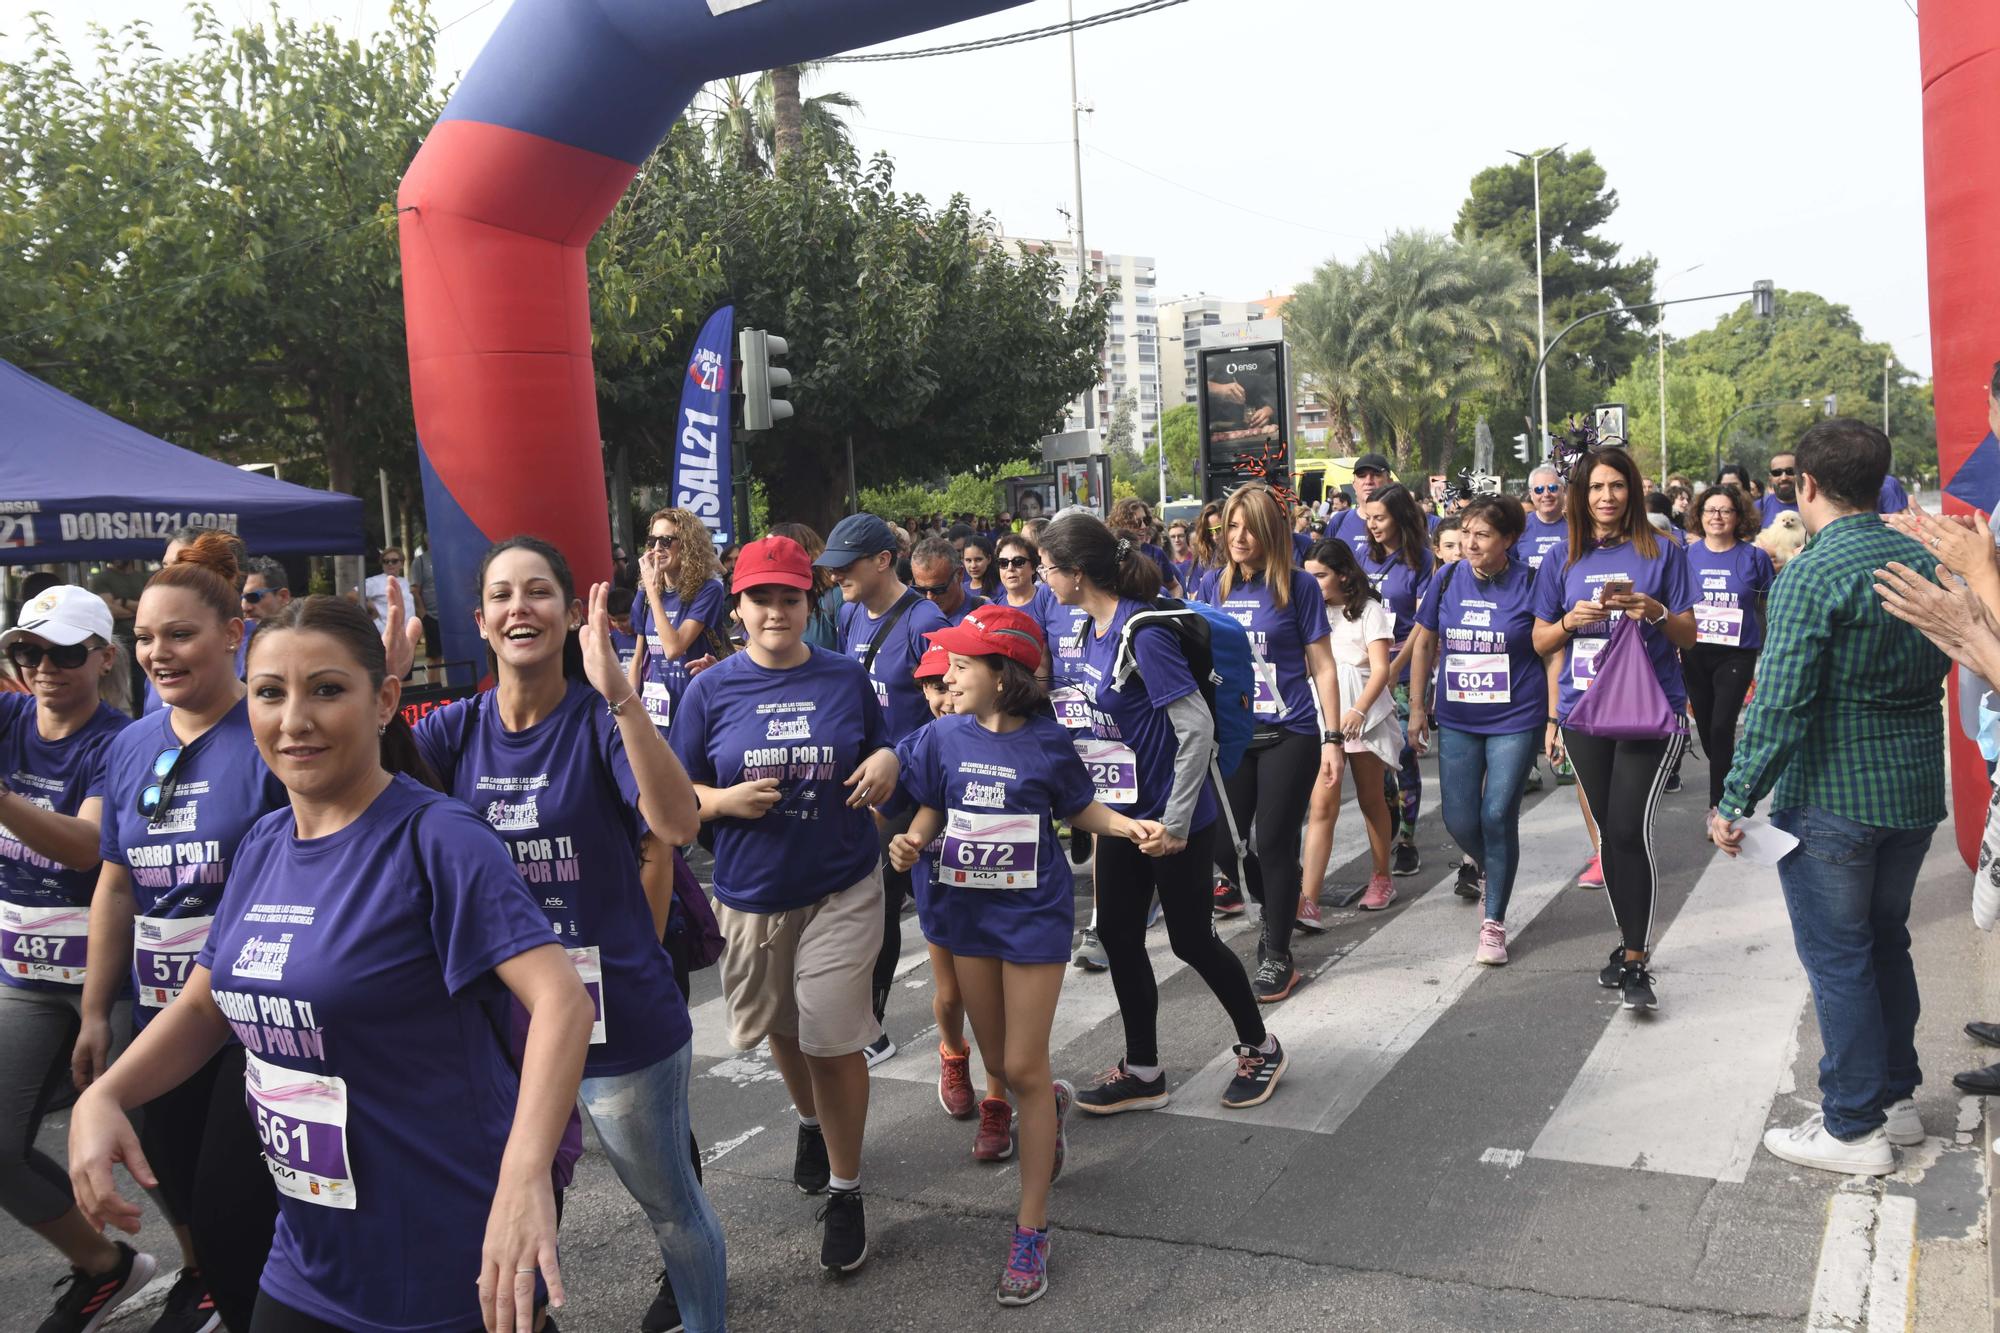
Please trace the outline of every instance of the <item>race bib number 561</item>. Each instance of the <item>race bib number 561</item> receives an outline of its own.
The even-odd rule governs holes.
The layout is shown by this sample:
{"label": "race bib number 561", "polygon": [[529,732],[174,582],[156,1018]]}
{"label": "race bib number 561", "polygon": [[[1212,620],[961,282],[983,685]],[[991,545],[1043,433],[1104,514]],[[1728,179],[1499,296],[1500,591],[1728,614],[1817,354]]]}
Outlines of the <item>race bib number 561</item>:
{"label": "race bib number 561", "polygon": [[267,1166],[280,1193],[319,1206],[351,1210],[357,1207],[348,1159],[346,1129],[348,1114],[347,1088],[343,1079],[287,1069],[246,1053],[245,1083],[248,1106],[254,1117]]}

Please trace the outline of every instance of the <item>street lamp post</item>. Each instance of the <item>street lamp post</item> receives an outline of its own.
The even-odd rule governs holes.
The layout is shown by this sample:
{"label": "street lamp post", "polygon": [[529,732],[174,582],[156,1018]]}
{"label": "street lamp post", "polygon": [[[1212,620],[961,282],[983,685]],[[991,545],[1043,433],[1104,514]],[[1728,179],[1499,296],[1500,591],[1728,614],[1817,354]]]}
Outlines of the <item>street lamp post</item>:
{"label": "street lamp post", "polygon": [[1533,177],[1537,295],[1538,350],[1542,364],[1538,369],[1540,398],[1541,457],[1545,459],[1548,453],[1548,409],[1545,365],[1547,353],[1545,322],[1545,300],[1539,181],[1539,164],[1543,158],[1561,151],[1567,141],[1553,148],[1531,155],[1514,150],[1507,150],[1513,155],[1531,163]]}
{"label": "street lamp post", "polygon": [[1890,435],[1890,398],[1891,376],[1895,361],[1893,353],[1884,356],[1882,408],[1883,412],[1883,432],[1885,436]]}

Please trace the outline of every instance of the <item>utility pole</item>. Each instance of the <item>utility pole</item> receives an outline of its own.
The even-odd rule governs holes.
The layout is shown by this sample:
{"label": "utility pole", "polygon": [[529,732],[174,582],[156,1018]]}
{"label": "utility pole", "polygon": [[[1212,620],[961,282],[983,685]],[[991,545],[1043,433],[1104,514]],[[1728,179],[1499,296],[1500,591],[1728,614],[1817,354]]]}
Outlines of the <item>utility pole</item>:
{"label": "utility pole", "polygon": [[1664,357],[1664,325],[1662,321],[1656,324],[1658,355],[1659,419],[1659,434],[1661,454],[1660,467],[1660,483],[1662,491],[1666,491],[1668,474],[1667,413],[1667,387]]}
{"label": "utility pole", "polygon": [[1549,423],[1546,365],[1546,330],[1544,269],[1539,182],[1539,166],[1541,159],[1561,151],[1566,142],[1554,148],[1531,155],[1508,149],[1509,153],[1530,162],[1533,171],[1534,193],[1537,302],[1538,355],[1545,361],[1539,373],[1540,426],[1541,440],[1539,459],[1548,458]]}
{"label": "utility pole", "polygon": [[[1084,293],[1090,273],[1090,263],[1085,234],[1080,128],[1081,105],[1078,82],[1074,20],[1074,0],[1068,0],[1068,18],[1071,25],[1068,40],[1071,87],[1072,138],[1075,203],[1075,233],[1078,273],[1077,294],[1079,301]],[[1087,430],[1094,425],[1095,406],[1098,386],[1094,383],[1085,396],[1084,425]]]}
{"label": "utility pole", "polygon": [[1891,374],[1896,360],[1892,353],[1885,355],[1884,368],[1882,406],[1883,412],[1883,432],[1886,436],[1890,434],[1890,402]]}

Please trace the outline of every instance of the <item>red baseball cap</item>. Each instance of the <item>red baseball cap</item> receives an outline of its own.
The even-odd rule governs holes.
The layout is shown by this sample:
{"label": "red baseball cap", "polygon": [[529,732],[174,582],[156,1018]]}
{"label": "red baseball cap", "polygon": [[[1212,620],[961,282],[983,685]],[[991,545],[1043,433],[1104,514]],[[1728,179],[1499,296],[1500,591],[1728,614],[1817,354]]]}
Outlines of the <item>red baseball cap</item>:
{"label": "red baseball cap", "polygon": [[751,542],[739,551],[731,587],[732,593],[740,593],[754,587],[776,585],[810,591],[813,585],[812,559],[797,542],[785,537],[774,536]]}
{"label": "red baseball cap", "polygon": [[949,667],[949,653],[942,647],[932,646],[925,651],[917,667],[913,672],[913,678],[918,680],[933,679],[941,679],[946,673]]}
{"label": "red baseball cap", "polygon": [[1044,657],[1044,637],[1039,623],[1024,611],[1007,605],[987,604],[974,609],[956,626],[930,633],[926,637],[941,650],[966,656],[1002,655],[1019,662],[1032,671],[1038,669]]}

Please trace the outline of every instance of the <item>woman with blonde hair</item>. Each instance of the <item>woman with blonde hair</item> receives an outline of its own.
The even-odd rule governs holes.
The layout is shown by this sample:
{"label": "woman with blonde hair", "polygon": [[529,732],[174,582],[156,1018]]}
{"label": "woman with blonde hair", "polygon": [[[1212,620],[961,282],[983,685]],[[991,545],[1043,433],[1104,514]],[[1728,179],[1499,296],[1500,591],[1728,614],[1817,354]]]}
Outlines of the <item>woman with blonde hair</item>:
{"label": "woman with blonde hair", "polygon": [[1338,789],[1345,763],[1344,735],[1337,730],[1341,697],[1322,591],[1313,577],[1295,565],[1288,510],[1268,486],[1254,482],[1233,492],[1222,509],[1226,560],[1210,580],[1205,600],[1236,618],[1248,631],[1256,674],[1254,739],[1224,786],[1237,837],[1255,826],[1255,848],[1242,859],[1243,888],[1263,905],[1263,928],[1253,989],[1260,1004],[1287,998],[1299,980],[1290,949],[1301,889],[1301,841],[1315,778],[1325,787]]}
{"label": "woman with blonde hair", "polygon": [[628,667],[629,681],[639,693],[648,716],[664,736],[669,727],[673,700],[688,684],[690,662],[708,655],[724,641],[716,631],[725,621],[724,594],[716,552],[710,534],[698,516],[685,509],[664,508],[649,518],[648,533],[640,560],[640,597],[632,611],[633,631],[640,643]]}

